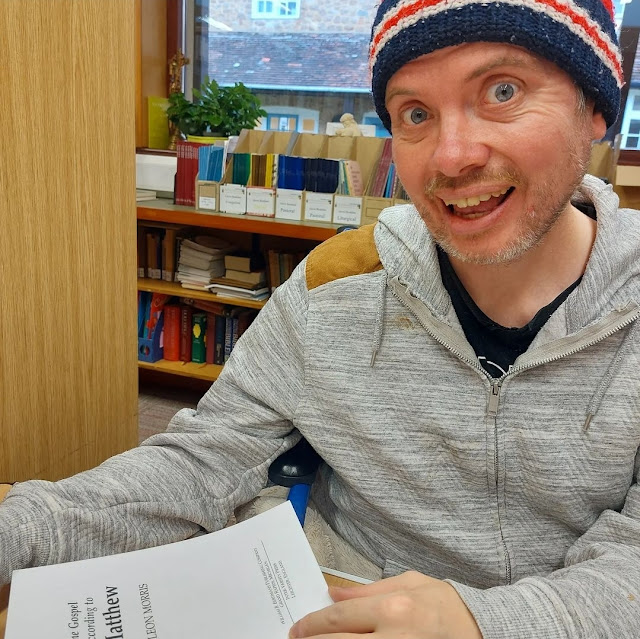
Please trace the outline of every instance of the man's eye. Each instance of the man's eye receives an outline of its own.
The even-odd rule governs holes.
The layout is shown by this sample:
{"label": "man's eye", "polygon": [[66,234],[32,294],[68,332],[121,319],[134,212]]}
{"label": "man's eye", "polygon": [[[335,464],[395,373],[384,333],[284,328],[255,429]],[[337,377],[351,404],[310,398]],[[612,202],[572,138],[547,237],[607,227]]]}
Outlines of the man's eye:
{"label": "man's eye", "polygon": [[425,109],[419,107],[415,107],[405,111],[403,114],[403,119],[406,124],[414,125],[419,124],[425,121],[429,117]]}
{"label": "man's eye", "polygon": [[510,83],[501,83],[499,84],[493,85],[489,88],[488,97],[489,102],[498,103],[503,103],[511,100],[516,93],[517,87]]}

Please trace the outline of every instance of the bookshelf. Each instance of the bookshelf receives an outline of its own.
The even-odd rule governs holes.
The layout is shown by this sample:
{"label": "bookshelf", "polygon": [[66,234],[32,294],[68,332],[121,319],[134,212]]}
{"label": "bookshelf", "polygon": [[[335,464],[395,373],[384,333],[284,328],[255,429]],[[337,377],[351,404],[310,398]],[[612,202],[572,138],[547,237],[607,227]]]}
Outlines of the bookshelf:
{"label": "bookshelf", "polygon": [[[290,245],[298,240],[302,243],[319,243],[335,235],[340,225],[316,222],[283,220],[245,215],[237,215],[214,212],[202,212],[190,207],[175,205],[169,200],[159,199],[137,203],[137,220],[151,226],[155,223],[176,225],[201,229],[214,229],[237,235],[242,234],[266,236],[273,238],[287,238]],[[179,283],[147,278],[138,278],[137,283],[138,290],[165,294],[185,299],[212,301],[228,305],[257,309],[261,309],[266,302],[239,299],[214,295],[208,292],[184,288]],[[139,361],[138,366],[141,371],[151,371],[176,376],[208,381],[215,381],[222,370],[222,365],[160,360],[152,363]]]}
{"label": "bookshelf", "polygon": [[178,283],[164,281],[146,278],[138,278],[138,290],[165,294],[179,297],[209,301],[213,301],[228,305],[240,306],[248,308],[261,309],[267,301],[256,301],[225,297],[214,295],[208,292],[184,288]]}
{"label": "bookshelf", "polygon": [[279,220],[275,218],[263,218],[255,216],[227,214],[216,212],[200,212],[193,208],[173,204],[168,200],[157,199],[138,203],[137,208],[137,214],[138,220],[167,223],[207,228],[292,238],[321,242],[332,237],[340,226],[335,224],[292,220]]}

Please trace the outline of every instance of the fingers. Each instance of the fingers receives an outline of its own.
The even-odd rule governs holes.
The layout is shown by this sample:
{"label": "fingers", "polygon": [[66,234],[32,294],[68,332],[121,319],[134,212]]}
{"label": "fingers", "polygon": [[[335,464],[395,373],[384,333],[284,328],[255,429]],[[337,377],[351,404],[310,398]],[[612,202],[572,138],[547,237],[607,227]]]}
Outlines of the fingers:
{"label": "fingers", "polygon": [[413,571],[409,571],[397,576],[387,578],[370,584],[351,587],[341,587],[333,586],[329,588],[329,594],[335,602],[361,597],[384,595],[403,590],[408,590],[422,586],[438,583],[438,580],[428,577],[420,573]]}
{"label": "fingers", "polygon": [[[374,631],[375,617],[373,610],[376,600],[371,598],[363,598],[344,602],[339,602],[305,617],[297,622],[291,629],[289,635],[291,639],[306,637],[313,637],[317,639],[325,635],[331,635],[331,639],[335,639],[353,634],[365,634]],[[356,590],[351,588],[343,590]]]}

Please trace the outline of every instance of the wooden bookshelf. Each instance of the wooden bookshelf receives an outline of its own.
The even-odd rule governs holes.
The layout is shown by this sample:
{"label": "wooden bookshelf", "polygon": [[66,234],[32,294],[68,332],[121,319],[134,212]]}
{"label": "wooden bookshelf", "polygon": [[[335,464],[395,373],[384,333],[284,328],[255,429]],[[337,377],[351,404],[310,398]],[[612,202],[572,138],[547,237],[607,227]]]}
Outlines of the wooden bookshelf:
{"label": "wooden bookshelf", "polygon": [[[334,236],[340,226],[335,224],[283,220],[253,216],[200,211],[190,207],[175,205],[168,199],[158,199],[137,203],[137,220],[149,223],[148,226],[169,224],[187,227],[189,226],[235,232],[295,239],[313,243],[319,243]],[[266,301],[255,301],[215,295],[206,291],[201,291],[184,288],[178,283],[146,278],[137,278],[137,290],[166,294],[182,298],[218,302],[226,305],[260,309],[265,305]],[[217,379],[223,367],[219,365],[178,362],[161,360],[151,363],[138,361],[139,370],[209,381]]]}
{"label": "wooden bookshelf", "polygon": [[160,360],[152,363],[138,361],[139,368],[149,370],[198,379],[213,381],[219,376],[223,368],[223,365],[205,364],[190,362]]}
{"label": "wooden bookshelf", "polygon": [[340,225],[305,221],[284,220],[247,215],[239,215],[199,211],[193,208],[173,204],[167,199],[158,199],[137,203],[137,219],[145,221],[163,223],[171,223],[188,226],[193,226],[293,238],[316,241],[323,241],[335,235]]}
{"label": "wooden bookshelf", "polygon": [[159,293],[184,298],[202,300],[219,303],[227,305],[240,306],[249,308],[260,309],[265,305],[266,300],[260,300],[256,301],[232,297],[225,297],[210,293],[206,291],[200,291],[183,287],[178,283],[168,282],[161,280],[145,278],[138,278],[138,282],[137,287],[139,291],[143,291]]}

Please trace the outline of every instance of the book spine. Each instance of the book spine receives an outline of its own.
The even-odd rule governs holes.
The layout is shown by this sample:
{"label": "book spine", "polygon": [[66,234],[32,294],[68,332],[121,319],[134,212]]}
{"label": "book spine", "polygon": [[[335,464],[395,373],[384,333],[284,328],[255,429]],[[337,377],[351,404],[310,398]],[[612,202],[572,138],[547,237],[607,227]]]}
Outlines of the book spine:
{"label": "book spine", "polygon": [[224,364],[224,347],[225,341],[226,317],[222,314],[215,314],[214,349],[214,363],[220,365]]}
{"label": "book spine", "polygon": [[206,359],[206,364],[214,364],[215,342],[215,313],[207,313],[207,320],[205,341]]}
{"label": "book spine", "polygon": [[181,310],[179,306],[175,305],[169,305],[164,307],[164,313],[165,317],[164,324],[164,336],[163,340],[164,346],[164,359],[170,361],[180,361],[180,332]]}
{"label": "book spine", "polygon": [[205,343],[207,318],[205,313],[194,313],[192,319],[192,347],[191,360],[196,363],[206,363],[206,347]]}
{"label": "book spine", "polygon": [[225,318],[225,329],[224,352],[224,362],[226,363],[230,356],[232,348],[233,338],[233,317],[229,316]]}
{"label": "book spine", "polygon": [[174,281],[174,276],[176,268],[176,256],[175,252],[176,240],[176,229],[166,229],[162,241],[162,279],[170,282]]}
{"label": "book spine", "polygon": [[181,308],[180,340],[180,361],[187,362],[191,362],[191,355],[192,341],[191,337],[192,331],[192,321],[193,311],[191,307],[184,305]]}

